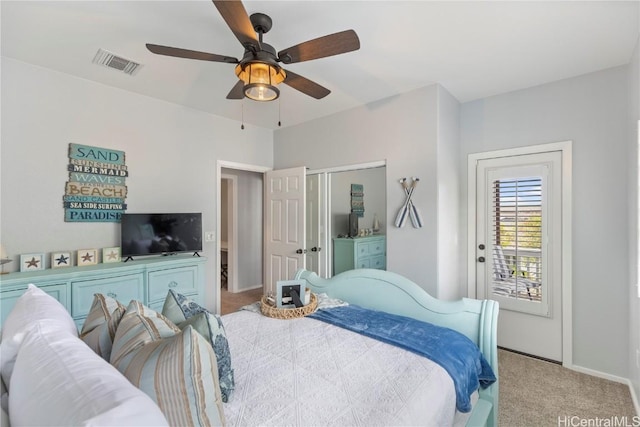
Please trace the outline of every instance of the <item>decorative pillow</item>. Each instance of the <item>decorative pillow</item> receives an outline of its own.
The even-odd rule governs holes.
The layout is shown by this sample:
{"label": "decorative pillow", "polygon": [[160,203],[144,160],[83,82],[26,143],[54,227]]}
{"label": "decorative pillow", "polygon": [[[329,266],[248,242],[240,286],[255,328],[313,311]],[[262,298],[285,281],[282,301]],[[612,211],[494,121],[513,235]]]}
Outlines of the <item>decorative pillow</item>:
{"label": "decorative pillow", "polygon": [[153,341],[164,338],[171,337],[180,332],[180,329],[170,320],[161,314],[143,305],[141,302],[133,300],[130,303],[117,328],[113,343],[110,360],[110,363],[117,367],[123,364],[128,364],[127,360],[132,357],[132,351]]}
{"label": "decorative pillow", "polygon": [[[8,410],[8,393],[6,387],[4,383],[0,377],[0,391],[1,389],[0,396],[1,394],[0,403],[0,408],[6,413]],[[0,423],[0,426],[4,426],[5,424]]]}
{"label": "decorative pillow", "polygon": [[133,384],[146,393],[157,403],[171,425],[224,425],[224,419],[221,395],[218,383],[216,357],[207,340],[190,326],[181,331],[162,315],[146,317],[130,305],[117,330],[111,357],[112,364]]}
{"label": "decorative pillow", "polygon": [[208,340],[214,351],[217,359],[218,375],[223,402],[227,402],[235,386],[234,377],[234,371],[231,364],[231,356],[227,339],[223,324],[220,316],[211,313],[187,297],[170,289],[161,312],[175,323],[182,329],[189,325],[193,326],[196,330]]}
{"label": "decorative pillow", "polygon": [[116,330],[127,308],[116,300],[102,294],[95,294],[91,308],[84,323],[79,337],[91,348],[106,361],[110,360],[112,345]]}
{"label": "decorative pillow", "polygon": [[7,412],[2,408],[0,408],[0,425],[5,426],[9,426],[9,418]]}
{"label": "decorative pillow", "polygon": [[96,354],[77,337],[65,332],[51,330],[41,323],[25,338],[16,361],[9,398],[9,411],[12,425],[94,426],[168,426],[167,421],[160,409],[145,393],[134,386],[116,369]]}
{"label": "decorative pillow", "polygon": [[2,337],[0,343],[0,373],[8,390],[11,391],[11,377],[18,352],[24,339],[31,329],[40,324],[49,331],[63,331],[77,337],[77,328],[69,313],[61,303],[53,297],[34,285],[29,283],[27,290],[17,301],[2,326]]}
{"label": "decorative pillow", "polygon": [[348,303],[342,300],[335,298],[330,297],[325,293],[316,294],[318,301],[317,310],[327,309],[332,308],[349,305]]}

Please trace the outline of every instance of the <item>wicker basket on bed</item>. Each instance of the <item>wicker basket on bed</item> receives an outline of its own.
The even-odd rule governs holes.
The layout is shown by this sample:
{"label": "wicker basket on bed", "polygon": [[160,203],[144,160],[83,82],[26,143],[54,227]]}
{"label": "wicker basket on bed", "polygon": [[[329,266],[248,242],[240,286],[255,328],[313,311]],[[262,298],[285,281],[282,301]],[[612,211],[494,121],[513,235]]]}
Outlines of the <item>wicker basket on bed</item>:
{"label": "wicker basket on bed", "polygon": [[315,294],[311,292],[309,304],[299,308],[278,308],[267,303],[267,297],[263,296],[261,300],[261,311],[263,315],[274,318],[283,319],[292,319],[306,316],[312,313],[316,310],[318,304],[318,300]]}

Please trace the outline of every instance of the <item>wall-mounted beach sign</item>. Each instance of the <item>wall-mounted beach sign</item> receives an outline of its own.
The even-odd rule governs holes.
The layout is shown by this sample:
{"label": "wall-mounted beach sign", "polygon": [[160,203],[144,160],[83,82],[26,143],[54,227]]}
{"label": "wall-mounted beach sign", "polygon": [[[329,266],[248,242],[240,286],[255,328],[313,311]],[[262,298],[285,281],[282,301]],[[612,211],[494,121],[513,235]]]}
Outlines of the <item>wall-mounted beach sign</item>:
{"label": "wall-mounted beach sign", "polygon": [[68,167],[69,179],[66,183],[63,199],[66,222],[119,222],[122,214],[126,209],[125,199],[127,194],[127,189],[125,182],[128,173],[125,161],[125,153],[121,151],[70,143],[69,148],[69,162]]}

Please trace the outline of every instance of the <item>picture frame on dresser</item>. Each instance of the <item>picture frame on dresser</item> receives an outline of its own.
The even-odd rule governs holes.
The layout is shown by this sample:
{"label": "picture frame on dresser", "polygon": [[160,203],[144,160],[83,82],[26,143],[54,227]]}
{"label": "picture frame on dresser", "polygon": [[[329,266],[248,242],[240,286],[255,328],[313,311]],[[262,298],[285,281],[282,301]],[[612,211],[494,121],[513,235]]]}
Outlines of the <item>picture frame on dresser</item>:
{"label": "picture frame on dresser", "polygon": [[121,247],[109,247],[102,249],[102,262],[106,264],[107,263],[116,263],[121,261]]}
{"label": "picture frame on dresser", "polygon": [[71,252],[53,252],[51,255],[51,269],[70,267],[74,264],[72,259]]}
{"label": "picture frame on dresser", "polygon": [[98,249],[82,249],[77,251],[77,255],[76,258],[78,266],[85,266],[94,265],[98,264]]}
{"label": "picture frame on dresser", "polygon": [[44,258],[44,253],[30,253],[26,254],[20,254],[20,272],[44,270],[45,259]]}

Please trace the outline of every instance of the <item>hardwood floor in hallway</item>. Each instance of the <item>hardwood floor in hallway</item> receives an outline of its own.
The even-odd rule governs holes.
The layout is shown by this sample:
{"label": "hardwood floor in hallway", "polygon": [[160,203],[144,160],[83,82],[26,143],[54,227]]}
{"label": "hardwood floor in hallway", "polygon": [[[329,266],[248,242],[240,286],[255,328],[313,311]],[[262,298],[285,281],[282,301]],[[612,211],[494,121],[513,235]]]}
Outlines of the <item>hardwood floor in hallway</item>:
{"label": "hardwood floor in hallway", "polygon": [[237,311],[243,306],[259,301],[263,295],[263,289],[259,288],[237,293],[231,293],[222,287],[221,292],[221,315],[222,315]]}

